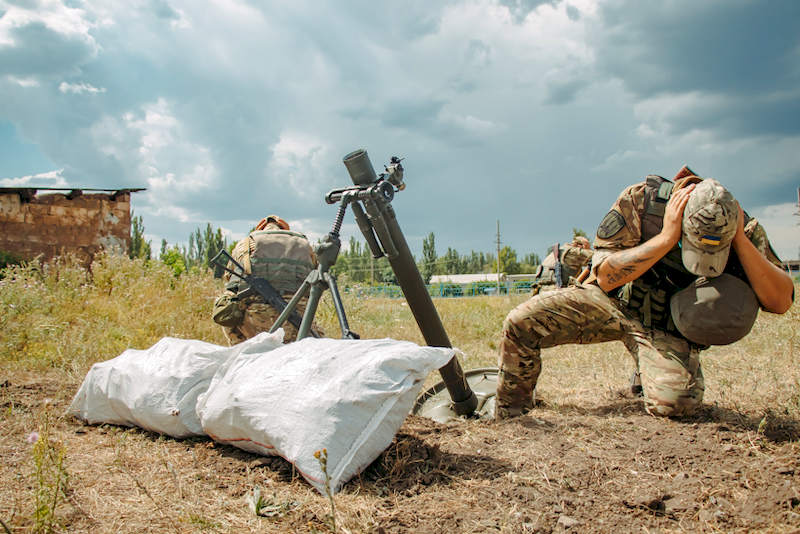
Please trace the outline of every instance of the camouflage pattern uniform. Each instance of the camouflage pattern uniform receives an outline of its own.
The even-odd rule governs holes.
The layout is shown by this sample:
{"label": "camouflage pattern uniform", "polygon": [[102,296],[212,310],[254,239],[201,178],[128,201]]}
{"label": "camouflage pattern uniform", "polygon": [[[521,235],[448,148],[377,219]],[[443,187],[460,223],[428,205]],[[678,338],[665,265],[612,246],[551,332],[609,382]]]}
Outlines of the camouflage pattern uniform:
{"label": "camouflage pattern uniform", "polygon": [[593,250],[584,248],[572,243],[565,245],[561,255],[562,271],[562,276],[565,282],[574,283],[574,280],[589,263],[593,256]]}
{"label": "camouflage pattern uniform", "polygon": [[[565,285],[573,285],[581,272],[591,261],[593,254],[591,249],[584,248],[575,242],[560,246],[560,255],[562,267],[562,279]],[[542,271],[531,286],[531,291],[532,295],[538,294],[543,286],[552,285],[556,284],[555,275],[555,257],[553,251],[542,262]]]}
{"label": "camouflage pattern uniform", "polygon": [[[268,332],[280,314],[277,310],[265,302],[260,295],[252,295],[237,302],[243,313],[243,321],[234,327],[221,326],[231,345],[237,344],[262,332]],[[293,261],[296,265],[291,276],[283,281],[270,276],[265,276],[286,302],[290,300],[304,278],[317,264],[316,255],[306,239],[307,251],[302,253],[303,259]],[[232,251],[232,257],[243,266],[248,274],[253,273],[253,262],[257,262],[252,256],[254,249],[254,238],[261,232],[253,232],[246,238],[239,241]],[[285,332],[284,343],[295,341],[298,329],[287,320],[282,326]],[[263,232],[274,234],[306,238],[301,234],[281,230],[277,225],[268,224]],[[306,307],[307,296],[299,301],[295,311],[302,317]],[[227,289],[222,296],[234,297],[236,289]],[[272,253],[276,257],[274,261],[279,261],[281,252],[279,245]],[[223,278],[228,282],[228,287],[236,285],[230,283],[231,275],[226,272]],[[312,324],[312,328],[322,335],[321,330],[316,324]],[[255,275],[264,274],[257,271],[262,270],[257,266]],[[233,264],[229,264],[229,268],[234,269]]]}
{"label": "camouflage pattern uniform", "polygon": [[[676,330],[670,331],[657,325],[644,326],[641,310],[630,308],[625,300],[615,290],[610,297],[594,282],[597,268],[609,256],[615,252],[637,246],[641,243],[645,188],[645,183],[628,187],[620,196],[600,226],[596,239],[591,276],[586,282],[535,296],[509,312],[504,324],[498,359],[499,371],[495,416],[499,419],[520,415],[533,406],[533,392],[541,370],[540,349],[570,343],[586,344],[620,340],[637,363],[640,372],[646,409],[651,415],[678,416],[691,413],[700,405],[705,390],[699,355],[702,348],[688,341]],[[745,233],[755,245],[770,261],[780,266],[780,261],[772,250],[764,230],[755,219],[746,217]]]}

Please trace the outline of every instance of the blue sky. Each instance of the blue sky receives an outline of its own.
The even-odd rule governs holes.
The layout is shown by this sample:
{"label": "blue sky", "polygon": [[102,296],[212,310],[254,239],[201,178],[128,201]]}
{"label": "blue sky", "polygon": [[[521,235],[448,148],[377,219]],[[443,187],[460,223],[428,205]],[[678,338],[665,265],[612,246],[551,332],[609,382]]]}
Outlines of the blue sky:
{"label": "blue sky", "polygon": [[[748,212],[761,220],[781,257],[798,258],[800,241],[796,202],[800,165],[800,2],[784,0],[765,2],[738,0],[645,2],[626,0],[395,2],[281,2],[144,0],[110,1],[0,0],[0,186],[146,187],[132,199],[153,244],[185,242],[192,230],[209,222],[237,240],[261,217],[276,212],[314,239],[328,232],[336,209],[322,200],[328,190],[350,184],[341,156],[364,146],[378,169],[393,155],[405,156],[407,189],[392,202],[412,250],[419,253],[423,237],[434,231],[440,255],[450,246],[462,253],[493,250],[498,219],[502,242],[523,255],[569,239],[574,226],[592,233],[621,190],[652,172],[670,177],[684,164],[727,185]],[[350,216],[343,236],[360,235]]]}

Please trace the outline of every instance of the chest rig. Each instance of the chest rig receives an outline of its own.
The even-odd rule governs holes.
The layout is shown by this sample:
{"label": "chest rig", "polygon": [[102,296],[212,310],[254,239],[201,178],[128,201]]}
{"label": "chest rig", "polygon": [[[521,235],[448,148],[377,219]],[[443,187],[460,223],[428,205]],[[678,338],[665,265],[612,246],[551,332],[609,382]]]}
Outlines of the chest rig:
{"label": "chest rig", "polygon": [[[680,247],[676,245],[672,250],[641,276],[635,280],[621,287],[618,291],[618,298],[626,303],[628,309],[635,311],[644,326],[650,328],[656,328],[674,333],[678,333],[670,313],[669,304],[671,297],[677,292],[691,284],[697,277],[683,266]],[[647,241],[659,233],[663,226],[663,218],[667,202],[671,196],[674,184],[661,176],[647,175],[643,210],[640,214],[642,232],[640,243]]]}

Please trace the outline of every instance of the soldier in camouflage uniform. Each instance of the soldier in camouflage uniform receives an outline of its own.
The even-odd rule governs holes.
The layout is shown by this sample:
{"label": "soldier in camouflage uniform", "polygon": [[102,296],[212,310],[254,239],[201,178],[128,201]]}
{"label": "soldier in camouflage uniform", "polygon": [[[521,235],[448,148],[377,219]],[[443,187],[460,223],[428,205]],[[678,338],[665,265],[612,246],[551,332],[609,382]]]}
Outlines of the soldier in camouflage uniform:
{"label": "soldier in camouflage uniform", "polygon": [[535,296],[511,311],[505,320],[499,354],[496,419],[518,416],[532,407],[534,389],[541,370],[540,349],[570,343],[593,343],[621,340],[634,359],[640,371],[646,410],[653,415],[676,416],[691,414],[700,404],[705,390],[699,355],[704,346],[688,340],[675,326],[669,306],[671,297],[687,286],[726,273],[744,281],[754,291],[754,307],[776,313],[785,313],[794,301],[794,286],[771,247],[763,229],[756,220],[747,216],[733,198],[717,181],[698,178],[685,166],[672,181],[656,176],[648,176],[646,181],[626,188],[598,227],[591,272],[587,280],[572,286]]}
{"label": "soldier in camouflage uniform", "polygon": [[[270,215],[259,222],[253,232],[237,243],[232,252],[232,257],[245,268],[246,273],[268,280],[278,293],[288,302],[307,276],[318,265],[315,254],[305,235],[290,230],[288,223],[276,215]],[[231,345],[239,343],[271,328],[280,312],[265,302],[257,293],[240,300],[235,295],[243,289],[244,282],[225,272],[226,290],[214,303],[213,319],[220,324]],[[297,329],[288,320],[283,325],[285,332],[284,343],[296,339]],[[307,302],[306,296],[297,305],[296,312],[302,316]],[[320,329],[314,324],[313,329],[320,333]],[[235,266],[231,263],[227,266],[233,270]]]}

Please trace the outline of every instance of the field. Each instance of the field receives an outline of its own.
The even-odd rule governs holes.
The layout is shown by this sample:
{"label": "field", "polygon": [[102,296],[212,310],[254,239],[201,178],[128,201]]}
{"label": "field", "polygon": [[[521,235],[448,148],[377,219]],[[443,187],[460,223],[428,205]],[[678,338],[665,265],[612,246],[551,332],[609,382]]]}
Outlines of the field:
{"label": "field", "polygon": [[[536,409],[524,417],[501,423],[471,420],[446,425],[410,415],[389,449],[331,500],[309,487],[284,459],[255,456],[205,439],[176,440],[134,428],[85,425],[62,415],[92,363],[114,357],[129,347],[146,348],[165,335],[226,344],[210,317],[210,306],[221,284],[206,273],[187,273],[176,279],[164,265],[104,256],[92,266],[91,276],[70,263],[17,269],[0,281],[0,499],[0,532],[340,532],[344,533],[457,532],[800,532],[800,305],[782,316],[761,313],[752,333],[740,343],[704,352],[706,391],[703,408],[695,417],[669,420],[648,416],[626,385],[633,366],[620,343],[546,349]],[[503,317],[524,295],[434,300],[453,344],[464,351],[464,369],[493,365]],[[344,296],[351,327],[365,338],[388,337],[423,342],[408,308],[401,299],[358,300]],[[325,300],[317,317],[328,334],[339,330],[331,304]],[[246,501],[257,487],[262,495],[261,515],[256,515]]]}

